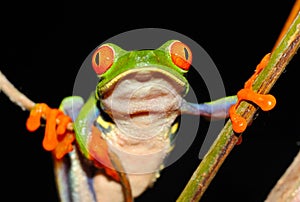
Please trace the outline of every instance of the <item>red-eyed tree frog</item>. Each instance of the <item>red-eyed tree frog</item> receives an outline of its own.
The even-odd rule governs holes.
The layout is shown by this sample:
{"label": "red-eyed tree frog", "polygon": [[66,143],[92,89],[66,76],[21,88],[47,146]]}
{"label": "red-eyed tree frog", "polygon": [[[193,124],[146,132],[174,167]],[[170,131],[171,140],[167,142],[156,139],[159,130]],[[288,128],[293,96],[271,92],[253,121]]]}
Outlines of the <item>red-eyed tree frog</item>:
{"label": "red-eyed tree frog", "polygon": [[[219,118],[227,118],[230,106],[233,116],[239,118],[234,112],[234,106],[241,97],[229,96],[210,102],[200,104],[190,103],[184,99],[189,90],[189,84],[185,76],[190,68],[192,61],[192,54],[190,48],[185,44],[177,40],[169,40],[156,50],[139,50],[127,51],[116,45],[109,43],[99,46],[92,55],[92,67],[100,79],[96,89],[85,103],[81,97],[73,96],[65,98],[58,109],[51,109],[45,104],[39,102],[31,111],[27,123],[28,131],[35,131],[40,125],[40,117],[46,118],[45,135],[42,146],[53,153],[57,186],[61,201],[99,201],[104,202],[129,201],[141,194],[156,181],[163,166],[164,160],[173,148],[171,140],[176,133],[178,128],[177,118],[181,113]],[[67,128],[71,125],[73,130]],[[241,124],[239,120],[237,124]]]}

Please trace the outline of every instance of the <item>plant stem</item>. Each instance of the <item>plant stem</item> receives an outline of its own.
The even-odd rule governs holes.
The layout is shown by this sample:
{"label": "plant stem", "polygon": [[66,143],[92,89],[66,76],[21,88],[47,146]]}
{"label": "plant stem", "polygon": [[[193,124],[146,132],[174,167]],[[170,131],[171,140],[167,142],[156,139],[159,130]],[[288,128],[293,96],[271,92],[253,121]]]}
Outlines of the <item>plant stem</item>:
{"label": "plant stem", "polygon": [[[218,137],[197,168],[179,197],[178,196],[177,202],[195,201],[199,201],[220,167],[235,145],[238,139],[237,135],[232,130],[231,120],[228,120]],[[273,86],[289,62],[295,54],[300,45],[300,14],[299,11],[293,22],[279,44],[274,49],[268,64],[259,75],[253,85],[253,90],[261,94],[267,94]],[[236,111],[245,118],[249,124],[258,109],[257,107],[245,101],[242,101]]]}
{"label": "plant stem", "polygon": [[11,84],[7,78],[3,75],[1,71],[0,72],[0,90],[4,92],[12,102],[16,104],[24,110],[28,110],[30,111],[35,105],[36,104],[18,90]]}
{"label": "plant stem", "polygon": [[266,198],[265,202],[270,202],[274,201],[279,202],[293,202],[300,201],[300,180],[299,176],[300,168],[300,150],[298,153],[291,164],[285,172],[277,182]]}

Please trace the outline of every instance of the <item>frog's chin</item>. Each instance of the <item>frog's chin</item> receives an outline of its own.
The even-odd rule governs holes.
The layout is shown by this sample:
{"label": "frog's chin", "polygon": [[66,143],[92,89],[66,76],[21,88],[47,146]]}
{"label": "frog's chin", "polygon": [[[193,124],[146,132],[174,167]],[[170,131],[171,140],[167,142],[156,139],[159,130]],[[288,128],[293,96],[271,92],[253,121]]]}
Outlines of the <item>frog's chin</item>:
{"label": "frog's chin", "polygon": [[182,100],[183,93],[185,90],[186,86],[164,73],[148,69],[141,71],[134,71],[128,74],[118,81],[111,90],[102,96],[101,103],[105,110],[111,117],[121,132],[133,137],[147,139],[156,135],[164,134],[174,121],[180,112],[180,108]]}

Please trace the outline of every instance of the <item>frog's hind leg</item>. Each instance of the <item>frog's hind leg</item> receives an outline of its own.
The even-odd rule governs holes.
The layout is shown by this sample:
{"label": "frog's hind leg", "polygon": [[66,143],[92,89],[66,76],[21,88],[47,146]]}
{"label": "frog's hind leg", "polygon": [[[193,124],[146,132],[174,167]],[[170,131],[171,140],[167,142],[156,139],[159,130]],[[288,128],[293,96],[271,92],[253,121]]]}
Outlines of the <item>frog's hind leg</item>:
{"label": "frog's hind leg", "polygon": [[[56,159],[54,156],[54,166],[57,188],[60,200],[63,202],[84,201],[89,201],[93,202],[96,201],[93,189],[88,176],[91,175],[91,170],[87,167],[82,167],[83,165],[81,161],[81,155],[79,155],[78,148],[73,144],[73,150],[67,154],[61,159]],[[61,110],[72,119],[73,123],[75,121],[84,104],[83,98],[78,96],[71,96],[63,99],[60,105],[59,109]]]}

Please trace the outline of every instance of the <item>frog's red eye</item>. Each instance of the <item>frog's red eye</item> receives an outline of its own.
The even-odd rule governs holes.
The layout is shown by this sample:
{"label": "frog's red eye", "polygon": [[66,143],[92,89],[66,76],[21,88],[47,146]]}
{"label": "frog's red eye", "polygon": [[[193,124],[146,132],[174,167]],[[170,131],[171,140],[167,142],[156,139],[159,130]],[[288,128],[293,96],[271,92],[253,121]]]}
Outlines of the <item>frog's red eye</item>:
{"label": "frog's red eye", "polygon": [[99,75],[103,74],[105,72],[110,68],[113,63],[114,59],[114,51],[111,46],[106,45],[102,45],[104,46],[100,46],[94,53],[92,57],[92,66],[95,72]]}
{"label": "frog's red eye", "polygon": [[185,44],[179,41],[175,41],[170,45],[170,49],[169,49],[173,63],[179,67],[184,70],[188,70],[191,64],[192,60],[192,54],[190,48]]}

